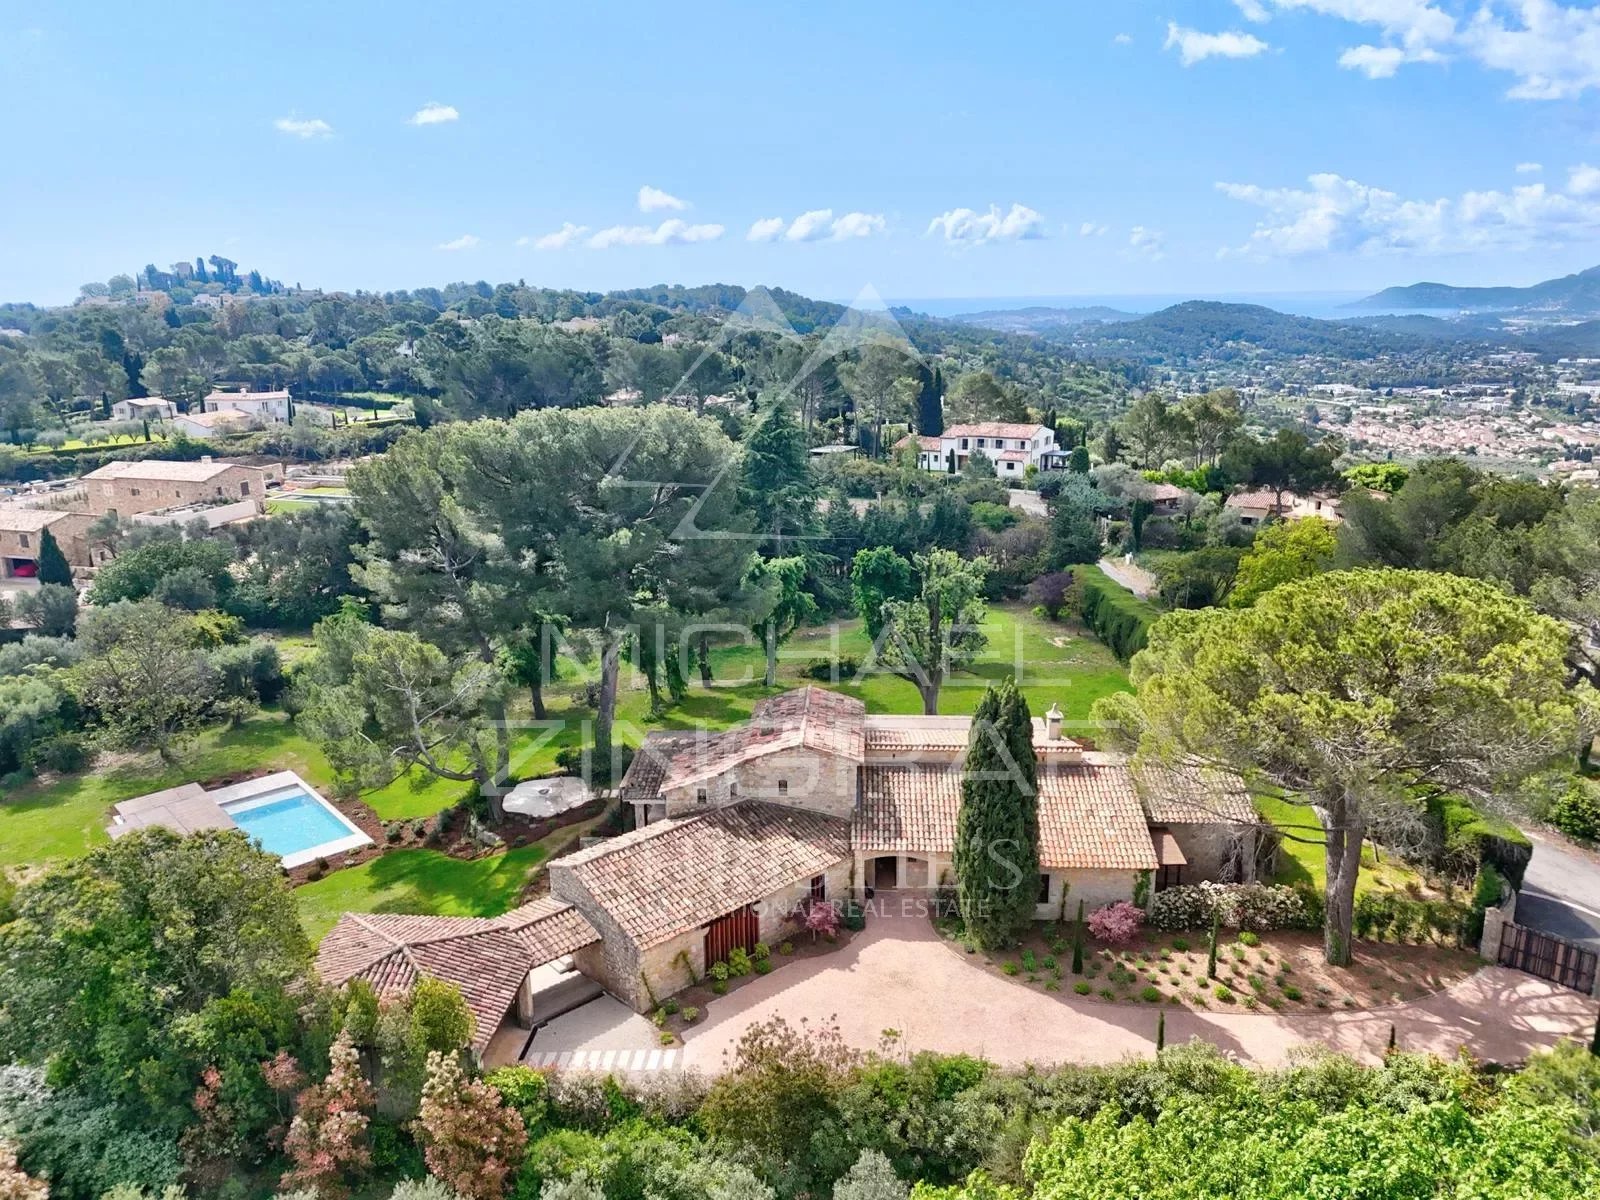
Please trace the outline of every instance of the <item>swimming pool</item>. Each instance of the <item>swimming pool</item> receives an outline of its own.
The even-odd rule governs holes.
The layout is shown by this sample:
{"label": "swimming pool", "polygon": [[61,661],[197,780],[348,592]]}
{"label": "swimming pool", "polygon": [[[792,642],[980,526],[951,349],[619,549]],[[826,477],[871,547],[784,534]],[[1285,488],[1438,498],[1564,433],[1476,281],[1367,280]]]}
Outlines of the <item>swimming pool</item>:
{"label": "swimming pool", "polygon": [[228,818],[266,851],[279,856],[286,869],[370,844],[371,840],[294,773],[284,772],[211,793]]}

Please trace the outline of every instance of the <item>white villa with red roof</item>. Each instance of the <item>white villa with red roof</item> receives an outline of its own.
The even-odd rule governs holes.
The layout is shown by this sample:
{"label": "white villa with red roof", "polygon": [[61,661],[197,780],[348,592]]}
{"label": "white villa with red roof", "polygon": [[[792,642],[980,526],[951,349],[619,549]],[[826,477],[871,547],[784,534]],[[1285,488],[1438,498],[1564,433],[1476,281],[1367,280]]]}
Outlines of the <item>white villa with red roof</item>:
{"label": "white villa with red roof", "polygon": [[[346,914],[322,943],[317,957],[324,978],[335,984],[358,977],[392,990],[423,972],[459,985],[477,1017],[483,1044],[506,1019],[525,1025],[550,1007],[536,981],[572,990],[579,976],[642,1012],[693,983],[733,949],[780,941],[797,930],[807,906],[893,890],[927,892],[951,885],[962,765],[973,731],[967,717],[869,715],[859,699],[807,686],[765,699],[742,726],[716,733],[654,732],[641,745],[621,782],[620,795],[635,828],[549,862],[550,896],[495,920]],[[1022,885],[1036,890],[1036,918],[1049,919],[1144,895],[1181,882],[1254,877],[1257,816],[1240,780],[1206,770],[1137,768],[1117,756],[1094,751],[1062,735],[1055,708],[1033,727],[1038,780],[1039,874]]]}
{"label": "white villa with red roof", "polygon": [[1058,448],[1055,432],[1045,425],[1022,423],[984,422],[949,426],[938,437],[909,435],[897,445],[916,445],[919,467],[931,471],[961,471],[974,452],[981,452],[993,462],[1000,477],[1021,479],[1030,465],[1042,470],[1064,467],[1068,453]]}

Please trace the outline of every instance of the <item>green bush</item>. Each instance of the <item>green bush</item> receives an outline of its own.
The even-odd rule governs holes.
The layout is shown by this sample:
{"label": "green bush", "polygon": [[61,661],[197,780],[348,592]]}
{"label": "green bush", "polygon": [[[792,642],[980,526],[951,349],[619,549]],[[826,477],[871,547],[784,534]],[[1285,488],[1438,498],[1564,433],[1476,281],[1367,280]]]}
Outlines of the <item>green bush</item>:
{"label": "green bush", "polygon": [[844,907],[843,916],[843,924],[845,928],[853,932],[858,932],[864,930],[866,923],[865,913],[861,906],[850,900]]}
{"label": "green bush", "polygon": [[1238,936],[1239,943],[1246,947],[1254,948],[1259,946],[1261,940],[1258,934],[1248,930],[1240,932]]}
{"label": "green bush", "polygon": [[1163,994],[1160,989],[1152,985],[1148,985],[1141,990],[1140,996],[1143,1001],[1150,1003],[1159,1003],[1163,998]]}
{"label": "green bush", "polygon": [[1590,842],[1600,841],[1600,787],[1588,780],[1574,777],[1567,788],[1554,803],[1548,815],[1550,824],[1566,835],[1576,840]]}
{"label": "green bush", "polygon": [[754,965],[748,953],[740,947],[735,947],[730,950],[727,962],[727,967],[729,974],[735,977],[742,977],[751,974]]}
{"label": "green bush", "polygon": [[1150,627],[1162,614],[1152,605],[1135,597],[1131,592],[1110,580],[1098,567],[1090,565],[1072,568],[1080,596],[1080,613],[1085,625],[1125,663],[1146,644]]}
{"label": "green bush", "polygon": [[1093,989],[1092,984],[1085,980],[1079,980],[1074,985],[1074,990],[1077,995],[1090,995]]}

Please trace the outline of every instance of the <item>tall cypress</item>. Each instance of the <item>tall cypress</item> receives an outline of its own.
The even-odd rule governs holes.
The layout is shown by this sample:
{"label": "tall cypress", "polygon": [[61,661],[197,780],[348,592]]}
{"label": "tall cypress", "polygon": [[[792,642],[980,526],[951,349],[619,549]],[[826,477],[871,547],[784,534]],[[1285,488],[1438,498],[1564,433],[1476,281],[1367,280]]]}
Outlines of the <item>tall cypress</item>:
{"label": "tall cypress", "polygon": [[931,370],[925,365],[919,364],[917,371],[919,390],[917,401],[916,428],[920,436],[938,436],[943,432],[942,397],[942,374],[937,370]]}
{"label": "tall cypress", "polygon": [[1027,709],[1009,680],[999,688],[988,688],[974,715],[971,738],[963,769],[961,797],[953,859],[959,908],[966,931],[980,946],[990,948],[1008,945],[1033,914],[1037,885],[1037,808],[1030,726],[1027,741],[1026,766],[1017,761],[1018,718],[1028,723]]}
{"label": "tall cypress", "polygon": [[72,582],[71,568],[51,531],[46,527],[41,536],[37,561],[37,579],[42,584],[58,584],[71,586]]}

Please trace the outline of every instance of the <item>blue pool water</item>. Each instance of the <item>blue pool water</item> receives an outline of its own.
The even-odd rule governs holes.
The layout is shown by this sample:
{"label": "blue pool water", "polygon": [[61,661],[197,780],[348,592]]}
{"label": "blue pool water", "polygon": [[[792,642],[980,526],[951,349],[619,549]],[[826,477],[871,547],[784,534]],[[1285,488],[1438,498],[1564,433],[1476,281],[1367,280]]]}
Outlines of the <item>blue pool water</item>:
{"label": "blue pool water", "polygon": [[247,835],[259,841],[264,850],[282,857],[302,853],[351,836],[351,830],[331,811],[316,799],[304,793],[296,793],[255,807],[227,809],[228,815]]}

